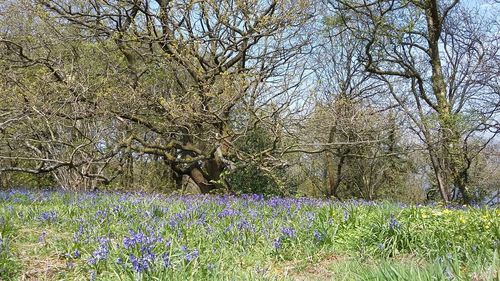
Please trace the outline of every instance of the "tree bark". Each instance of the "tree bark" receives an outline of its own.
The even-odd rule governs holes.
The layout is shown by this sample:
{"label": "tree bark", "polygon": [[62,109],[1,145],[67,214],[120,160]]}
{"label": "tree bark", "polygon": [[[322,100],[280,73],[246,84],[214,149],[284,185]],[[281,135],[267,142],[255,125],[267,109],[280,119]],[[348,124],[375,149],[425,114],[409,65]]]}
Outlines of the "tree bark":
{"label": "tree bark", "polygon": [[[439,42],[442,27],[443,19],[440,13],[437,0],[429,0],[429,5],[425,12],[428,32],[429,53],[432,72],[432,87],[437,103],[437,111],[441,134],[441,155],[445,165],[444,169],[435,163],[437,159],[433,159],[433,166],[439,186],[445,185],[447,190],[451,190],[454,184],[461,192],[464,203],[469,203],[470,199],[468,192],[467,182],[462,179],[461,172],[465,167],[464,162],[461,158],[462,153],[459,146],[460,140],[460,135],[458,125],[458,121],[454,113],[446,94],[447,90],[445,79],[443,73],[440,55]],[[449,201],[449,195],[445,197],[446,190],[440,187],[440,191],[444,201]],[[443,178],[442,171],[446,173]],[[431,156],[431,159],[436,156]]]}

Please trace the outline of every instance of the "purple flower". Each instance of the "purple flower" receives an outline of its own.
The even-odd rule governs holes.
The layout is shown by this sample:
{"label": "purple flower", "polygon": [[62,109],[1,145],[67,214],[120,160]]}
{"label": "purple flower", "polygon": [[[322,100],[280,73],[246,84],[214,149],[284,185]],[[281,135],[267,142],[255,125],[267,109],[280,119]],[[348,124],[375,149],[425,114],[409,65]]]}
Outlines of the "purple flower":
{"label": "purple flower", "polygon": [[282,228],[281,230],[283,235],[286,237],[293,238],[295,237],[295,230],[292,228]]}
{"label": "purple flower", "polygon": [[195,250],[187,254],[185,258],[188,262],[190,262],[196,259],[199,255],[199,252],[196,248]]}
{"label": "purple flower", "polygon": [[89,258],[88,263],[92,265],[94,265],[100,261],[107,259],[107,258],[109,254],[108,244],[108,240],[106,238],[102,238],[100,241],[100,244],[98,248],[92,254],[91,258]]}
{"label": "purple flower", "polygon": [[170,257],[169,253],[165,253],[163,254],[162,255],[162,259],[164,267],[168,268],[171,264],[170,261]]}
{"label": "purple flower", "polygon": [[54,211],[48,211],[50,212],[45,212],[41,213],[39,217],[38,218],[40,221],[53,222],[57,219],[57,213]]}
{"label": "purple flower", "polygon": [[134,254],[130,254],[129,258],[132,265],[133,270],[140,273],[148,269],[149,267],[147,261],[141,258],[137,258]]}
{"label": "purple flower", "polygon": [[344,210],[344,222],[348,220],[350,216],[348,211]]}
{"label": "purple flower", "polygon": [[397,220],[392,214],[391,217],[389,221],[389,227],[391,230],[394,229],[398,229],[400,228],[400,224]]}
{"label": "purple flower", "polygon": [[317,241],[321,241],[323,238],[322,234],[319,231],[315,230],[314,229],[313,235],[315,240]]}
{"label": "purple flower", "polygon": [[276,250],[280,249],[282,245],[281,240],[280,238],[276,238],[273,243],[274,249]]}
{"label": "purple flower", "polygon": [[231,208],[227,208],[225,209],[219,213],[218,214],[217,216],[220,218],[228,217],[230,216],[234,216],[240,213],[236,210],[230,209]]}

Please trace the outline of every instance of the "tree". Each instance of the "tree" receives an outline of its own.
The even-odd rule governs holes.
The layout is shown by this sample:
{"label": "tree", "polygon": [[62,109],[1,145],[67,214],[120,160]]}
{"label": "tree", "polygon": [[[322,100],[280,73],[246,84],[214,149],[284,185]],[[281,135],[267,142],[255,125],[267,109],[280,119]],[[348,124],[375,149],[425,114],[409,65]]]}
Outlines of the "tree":
{"label": "tree", "polygon": [[[362,43],[363,53],[360,57],[367,71],[375,75],[386,84],[391,96],[407,114],[414,124],[418,136],[425,144],[435,176],[437,186],[444,201],[449,201],[450,191],[454,186],[461,191],[464,201],[468,202],[472,198],[469,190],[467,150],[468,136],[490,127],[499,110],[498,97],[498,72],[499,48],[497,35],[487,31],[486,26],[493,23],[486,20],[481,23],[458,0],[450,1],[427,0],[397,1],[363,1],[331,0],[330,4],[337,11],[335,22]],[[458,18],[462,19],[462,24],[450,26],[459,22]]]}
{"label": "tree", "polygon": [[[178,185],[186,181],[194,183],[203,193],[227,184],[219,176],[234,161],[244,161],[265,157],[269,151],[259,152],[260,156],[250,155],[239,150],[233,143],[258,123],[275,122],[277,116],[290,101],[287,97],[300,82],[301,76],[289,77],[301,72],[303,55],[308,52],[308,37],[301,32],[312,17],[307,0],[301,1],[231,1],[144,0],[130,1],[80,1],[38,0],[32,12],[32,18],[46,26],[55,26],[54,32],[46,30],[55,40],[69,45],[48,46],[46,56],[49,63],[38,63],[37,66],[55,77],[55,81],[44,80],[49,84],[64,88],[66,94],[78,100],[80,105],[93,108],[99,120],[107,120],[112,131],[113,140],[93,139],[119,155],[126,151],[140,155],[156,155],[175,172]],[[5,48],[28,50],[41,39],[32,36],[27,40],[3,40]],[[85,81],[74,76],[73,69],[85,69],[94,77]],[[99,61],[82,61],[82,49],[94,52]],[[277,103],[271,112],[264,112],[260,107]],[[56,49],[67,55],[57,59],[52,57]],[[20,57],[25,53],[11,52],[12,56]],[[27,64],[22,67],[27,71],[34,66]],[[95,80],[104,82],[97,86]]]}

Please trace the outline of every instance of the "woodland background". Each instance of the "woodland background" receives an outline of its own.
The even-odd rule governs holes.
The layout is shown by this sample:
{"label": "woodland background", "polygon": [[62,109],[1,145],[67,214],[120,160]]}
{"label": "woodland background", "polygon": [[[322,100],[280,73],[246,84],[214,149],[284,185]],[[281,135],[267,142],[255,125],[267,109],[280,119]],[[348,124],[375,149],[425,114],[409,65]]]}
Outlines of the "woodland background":
{"label": "woodland background", "polygon": [[135,190],[161,192],[250,193],[290,196],[334,197],[341,200],[353,198],[415,202],[434,200],[470,202],[495,202],[500,194],[500,22],[498,1],[420,0],[216,0],[3,0],[0,8],[0,187],[57,188],[69,190]]}

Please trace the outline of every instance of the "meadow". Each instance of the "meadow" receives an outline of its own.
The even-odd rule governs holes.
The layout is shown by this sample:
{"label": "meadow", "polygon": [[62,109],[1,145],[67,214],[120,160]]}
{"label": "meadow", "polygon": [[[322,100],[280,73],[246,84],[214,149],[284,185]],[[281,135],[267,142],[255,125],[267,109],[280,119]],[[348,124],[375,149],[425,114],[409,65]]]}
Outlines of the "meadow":
{"label": "meadow", "polygon": [[471,206],[408,206],[394,203],[354,201],[340,202],[306,198],[265,198],[259,195],[235,196],[171,196],[136,193],[83,193],[44,191],[9,190],[0,192],[0,280],[499,280],[500,212],[498,208]]}

